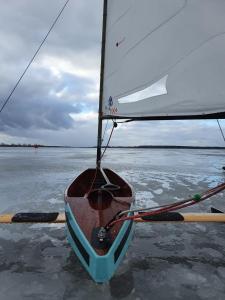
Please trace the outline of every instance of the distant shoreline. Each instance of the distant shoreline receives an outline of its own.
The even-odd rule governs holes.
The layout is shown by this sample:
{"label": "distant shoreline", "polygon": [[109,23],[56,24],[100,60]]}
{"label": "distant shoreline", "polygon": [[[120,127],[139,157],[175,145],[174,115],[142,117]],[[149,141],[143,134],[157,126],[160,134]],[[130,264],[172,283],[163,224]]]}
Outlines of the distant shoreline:
{"label": "distant shoreline", "polygon": [[[160,145],[141,145],[137,146],[109,146],[110,149],[204,149],[225,150],[225,147],[213,146],[188,146],[168,145],[164,145],[166,146]],[[78,147],[72,146],[58,146],[54,145],[50,146],[46,145],[30,145],[10,144],[12,145],[6,144],[0,144],[0,148],[10,147],[11,148],[59,148],[72,148],[77,149],[75,148],[85,149],[89,149],[96,148],[96,146],[92,146],[88,147],[83,146]]]}

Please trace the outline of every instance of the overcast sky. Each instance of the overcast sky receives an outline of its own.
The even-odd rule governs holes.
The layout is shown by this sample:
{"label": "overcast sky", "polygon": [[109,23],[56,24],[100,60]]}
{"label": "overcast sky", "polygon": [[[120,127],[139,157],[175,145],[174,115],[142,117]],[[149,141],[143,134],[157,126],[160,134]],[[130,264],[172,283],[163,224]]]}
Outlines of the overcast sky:
{"label": "overcast sky", "polygon": [[[38,143],[48,145],[92,146],[96,144],[99,79],[101,40],[102,0],[70,0],[69,4],[24,78],[12,97],[8,105],[0,115],[0,143]],[[0,104],[2,104],[36,50],[66,0],[0,0]],[[190,121],[134,122],[124,125],[120,125],[116,130],[112,141],[112,145],[138,145],[143,144],[166,145],[170,144],[174,145],[225,146],[215,119],[210,121]],[[109,121],[109,128],[106,132],[106,139],[111,125]]]}

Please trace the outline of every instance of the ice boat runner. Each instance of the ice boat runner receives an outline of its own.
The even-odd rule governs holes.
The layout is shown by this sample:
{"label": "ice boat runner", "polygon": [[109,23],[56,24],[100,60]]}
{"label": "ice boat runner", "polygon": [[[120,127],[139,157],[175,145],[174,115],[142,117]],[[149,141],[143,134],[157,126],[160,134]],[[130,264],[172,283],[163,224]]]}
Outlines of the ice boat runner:
{"label": "ice boat runner", "polygon": [[101,167],[102,151],[102,122],[107,119],[112,121],[115,128],[117,119],[123,119],[127,121],[155,120],[202,119],[225,118],[225,87],[224,83],[225,73],[225,1],[218,0],[104,0],[99,108],[98,125],[97,154],[96,168],[87,170],[80,174],[67,189],[65,193],[65,215],[56,213],[24,213],[13,215],[0,215],[0,223],[37,222],[45,222],[60,223],[66,221],[68,239],[74,251],[88,272],[96,282],[105,282],[111,278],[126,252],[132,236],[134,221],[139,222],[225,222],[225,214],[215,209],[212,214],[183,214],[176,212],[176,210],[193,205],[225,190],[225,182],[205,192],[181,201],[147,209],[133,209],[132,204],[134,197],[131,186],[112,170]]}

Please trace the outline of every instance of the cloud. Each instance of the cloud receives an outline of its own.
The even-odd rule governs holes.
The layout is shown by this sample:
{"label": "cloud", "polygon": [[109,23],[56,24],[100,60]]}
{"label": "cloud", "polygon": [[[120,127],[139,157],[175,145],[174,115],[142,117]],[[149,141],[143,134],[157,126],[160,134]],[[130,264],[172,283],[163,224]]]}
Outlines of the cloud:
{"label": "cloud", "polygon": [[[86,117],[95,116],[98,108],[97,98],[98,92],[100,51],[101,25],[101,1],[87,1],[71,1],[32,65],[12,97],[9,103],[0,116],[1,141],[23,139],[27,140],[42,139],[43,143],[47,143],[51,136],[55,136],[54,131],[58,131],[58,136],[69,136],[66,132],[77,130]],[[46,1],[13,0],[9,3],[5,2],[1,3],[0,20],[0,63],[1,67],[0,82],[0,104],[2,104],[42,40],[64,2],[50,0],[46,6]],[[54,144],[59,142],[58,137]]]}
{"label": "cloud", "polygon": [[[71,0],[34,62],[22,81],[6,108],[0,116],[0,142],[17,142],[28,143],[35,142],[45,144],[81,146],[92,146],[96,144],[100,62],[102,7],[102,0]],[[0,104],[2,104],[42,40],[60,9],[65,2],[64,0],[11,0],[9,1],[1,1],[0,18]],[[215,121],[172,121],[170,122],[137,122],[121,125],[115,131],[112,141],[112,145],[171,144],[196,145],[224,145],[224,144]],[[108,129],[105,139],[106,141],[111,129]]]}
{"label": "cloud", "polygon": [[[61,79],[57,79],[50,74],[48,70],[43,70],[37,74],[34,72],[32,76],[30,76],[26,83],[21,85],[13,96],[12,100],[1,115],[0,124],[0,129],[3,131],[7,131],[8,129],[17,127],[22,129],[35,128],[56,130],[62,128],[68,128],[73,127],[73,120],[70,116],[70,113],[80,113],[85,105],[82,102],[76,101],[76,97],[69,95],[69,92],[78,95],[80,94],[82,99],[82,87],[85,86],[85,82],[74,76],[72,77],[68,74],[64,74]],[[62,93],[63,89],[68,91],[68,95],[60,96],[60,92]],[[73,80],[73,86],[71,83]]]}

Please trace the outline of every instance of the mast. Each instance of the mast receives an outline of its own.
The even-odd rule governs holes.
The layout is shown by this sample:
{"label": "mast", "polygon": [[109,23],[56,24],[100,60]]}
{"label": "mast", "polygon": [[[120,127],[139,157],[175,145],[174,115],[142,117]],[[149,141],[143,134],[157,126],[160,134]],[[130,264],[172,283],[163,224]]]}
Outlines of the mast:
{"label": "mast", "polygon": [[105,50],[106,32],[107,12],[107,4],[108,0],[104,0],[103,11],[103,15],[102,34],[102,39],[101,58],[101,63],[100,80],[100,84],[99,101],[98,120],[98,128],[97,147],[97,152],[96,165],[99,169],[100,168],[101,162],[101,154],[102,134],[102,113],[103,93],[103,79],[104,75],[105,55]]}

